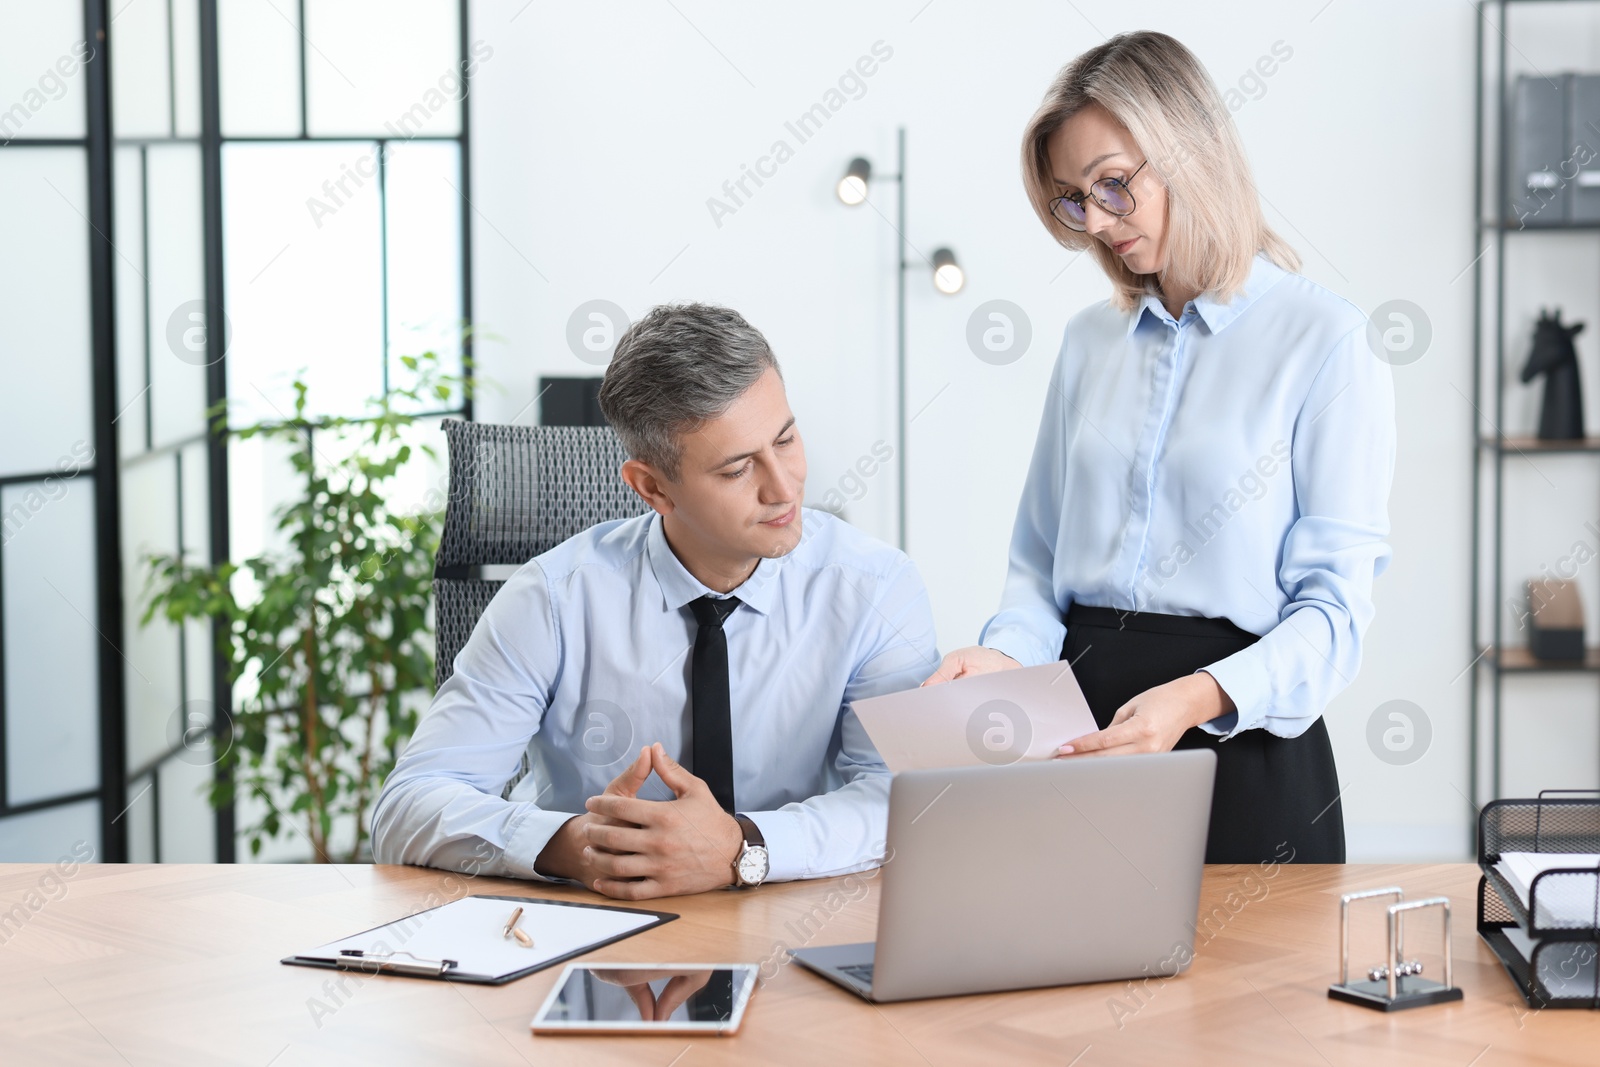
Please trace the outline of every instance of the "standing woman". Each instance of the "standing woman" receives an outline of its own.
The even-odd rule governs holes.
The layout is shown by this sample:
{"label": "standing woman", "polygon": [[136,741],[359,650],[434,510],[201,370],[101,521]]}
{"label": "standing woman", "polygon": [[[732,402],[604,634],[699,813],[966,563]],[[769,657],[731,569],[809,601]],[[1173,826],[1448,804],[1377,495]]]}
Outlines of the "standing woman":
{"label": "standing woman", "polygon": [[1264,221],[1240,138],[1214,84],[1191,51],[1169,35],[1138,32],[1119,35],[1077,57],[1061,71],[1023,135],[1023,180],[1038,218],[1066,249],[1090,249],[1113,284],[1113,296],[1074,315],[1067,324],[1015,523],[1002,602],[975,646],[951,652],[928,682],[1064,659],[1070,661],[1101,729],[1061,749],[1067,759],[1204,746],[1218,757],[1207,862],[1344,862],[1345,850],[1339,783],[1322,710],[1356,675],[1372,613],[1371,586],[1390,558],[1387,505],[1396,449],[1389,368],[1369,349],[1363,311],[1298,274],[1298,256]]}

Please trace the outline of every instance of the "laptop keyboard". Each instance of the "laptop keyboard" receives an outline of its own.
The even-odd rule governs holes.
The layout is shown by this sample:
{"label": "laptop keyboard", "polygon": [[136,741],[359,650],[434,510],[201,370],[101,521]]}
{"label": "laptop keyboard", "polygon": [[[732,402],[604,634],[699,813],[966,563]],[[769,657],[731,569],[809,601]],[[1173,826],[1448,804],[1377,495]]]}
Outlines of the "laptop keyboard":
{"label": "laptop keyboard", "polygon": [[868,986],[872,984],[874,969],[874,963],[865,963],[863,964],[852,964],[840,965],[837,969],[851,978]]}

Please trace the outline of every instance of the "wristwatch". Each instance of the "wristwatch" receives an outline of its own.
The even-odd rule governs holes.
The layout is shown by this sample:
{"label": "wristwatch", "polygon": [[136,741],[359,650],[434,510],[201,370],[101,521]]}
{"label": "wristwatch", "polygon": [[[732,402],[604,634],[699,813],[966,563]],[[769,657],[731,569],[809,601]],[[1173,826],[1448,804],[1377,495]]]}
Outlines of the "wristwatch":
{"label": "wristwatch", "polygon": [[756,824],[745,815],[737,813],[734,817],[743,832],[744,840],[740,851],[733,863],[734,887],[745,888],[760,885],[767,878],[769,871],[769,855],[762,835]]}

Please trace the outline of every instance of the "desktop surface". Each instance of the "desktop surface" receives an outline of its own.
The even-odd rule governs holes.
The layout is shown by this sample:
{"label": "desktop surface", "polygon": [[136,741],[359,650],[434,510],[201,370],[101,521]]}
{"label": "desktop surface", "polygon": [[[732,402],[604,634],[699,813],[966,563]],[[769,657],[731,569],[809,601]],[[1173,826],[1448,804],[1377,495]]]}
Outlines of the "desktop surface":
{"label": "desktop surface", "polygon": [[[305,1064],[651,1065],[856,1063],[932,1065],[1003,1062],[1065,1065],[1211,1063],[1468,1065],[1586,1063],[1600,1044],[1600,1012],[1528,1009],[1475,929],[1475,865],[1211,866],[1204,871],[1195,962],[1182,976],[879,1005],[869,1004],[785,959],[784,948],[873,940],[879,882],[871,873],[649,902],[682,918],[584,956],[587,961],[745,961],[761,964],[765,975],[737,1037],[536,1037],[527,1025],[562,970],[559,966],[497,988],[284,966],[281,957],[428,905],[476,893],[504,893],[595,902],[602,898],[579,889],[405,867],[348,865],[82,865],[63,879],[52,864],[0,864],[0,1061],[22,1064],[242,1064],[283,1067]],[[1465,990],[1465,1001],[1387,1015],[1327,998],[1338,966],[1338,894],[1388,884],[1401,884],[1410,898],[1445,893],[1453,902],[1456,983]],[[1355,926],[1351,965],[1364,970],[1382,957],[1381,921]],[[1432,924],[1418,923],[1406,947],[1425,954],[1436,940]],[[952,871],[971,893],[984,893],[983,879]]]}

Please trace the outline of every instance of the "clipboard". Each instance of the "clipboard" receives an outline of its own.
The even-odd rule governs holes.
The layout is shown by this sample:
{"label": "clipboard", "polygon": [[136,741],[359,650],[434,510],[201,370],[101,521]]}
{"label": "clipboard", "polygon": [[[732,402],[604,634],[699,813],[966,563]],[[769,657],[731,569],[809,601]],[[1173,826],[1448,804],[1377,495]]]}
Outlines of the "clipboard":
{"label": "clipboard", "polygon": [[[677,914],[616,906],[507,895],[473,895],[443,904],[282,959],[280,963],[488,985],[504,984],[674,920]],[[504,932],[511,913],[520,907],[523,912],[517,926],[531,936],[532,947],[525,947]]]}

